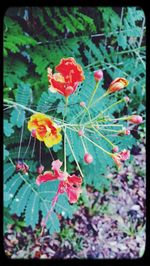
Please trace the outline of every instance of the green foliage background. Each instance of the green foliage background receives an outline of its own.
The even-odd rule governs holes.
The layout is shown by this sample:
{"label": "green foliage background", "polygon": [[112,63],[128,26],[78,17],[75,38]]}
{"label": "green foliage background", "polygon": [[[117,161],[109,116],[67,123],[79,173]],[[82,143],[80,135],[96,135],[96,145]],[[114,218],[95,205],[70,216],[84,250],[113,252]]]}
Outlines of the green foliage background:
{"label": "green foliage background", "polygon": [[[119,76],[126,78],[130,82],[127,88],[106,99],[91,110],[91,116],[95,115],[112,103],[126,95],[132,100],[127,109],[123,103],[111,110],[108,114],[120,116],[124,114],[138,113],[144,117],[145,107],[145,18],[143,10],[137,7],[66,7],[18,7],[7,9],[4,19],[4,98],[17,102],[31,109],[61,118],[64,111],[64,98],[58,94],[53,94],[48,91],[47,67],[54,68],[63,57],[74,57],[83,68],[86,79],[84,83],[80,85],[76,93],[69,98],[69,109],[67,117],[68,122],[81,110],[80,101],[88,102],[94,87],[93,71],[100,68],[104,70],[104,78],[94,98],[102,95],[112,80]],[[32,157],[33,139],[26,155],[25,151],[29,140],[29,133],[27,129],[27,122],[31,113],[18,107],[13,107],[4,111],[4,196],[5,210],[11,214],[16,214],[24,218],[26,225],[31,225],[33,229],[39,221],[39,211],[45,216],[50,207],[52,199],[57,189],[57,182],[49,182],[38,187],[35,183],[39,147],[37,142],[35,149],[36,153]],[[84,152],[81,141],[74,132],[68,130],[68,136],[77,158],[85,176],[84,185],[89,184],[103,193],[103,189],[109,189],[109,180],[105,177],[113,166],[113,161],[107,156],[88,142],[86,142],[89,152],[94,156],[94,163],[88,166],[83,163]],[[66,195],[61,195],[57,205],[47,225],[50,233],[59,232],[60,226],[57,214],[62,214],[66,217],[71,217],[77,207],[76,205],[69,205]],[[22,126],[24,130],[20,157],[25,156],[24,160],[30,167],[30,175],[24,175],[15,172],[14,164],[17,159]],[[118,138],[111,136],[111,140],[121,148],[131,148],[136,143],[139,136],[131,135]],[[46,170],[50,168],[51,158],[48,150],[42,144],[42,161]],[[67,146],[67,166],[68,172],[77,171],[69,146]],[[62,142],[52,148],[54,158],[63,159],[63,153]],[[111,149],[103,139],[99,139],[98,143],[105,149]],[[84,204],[86,191],[85,189],[80,204]],[[92,140],[97,141],[96,136],[88,135]],[[139,128],[143,131],[144,123]]]}

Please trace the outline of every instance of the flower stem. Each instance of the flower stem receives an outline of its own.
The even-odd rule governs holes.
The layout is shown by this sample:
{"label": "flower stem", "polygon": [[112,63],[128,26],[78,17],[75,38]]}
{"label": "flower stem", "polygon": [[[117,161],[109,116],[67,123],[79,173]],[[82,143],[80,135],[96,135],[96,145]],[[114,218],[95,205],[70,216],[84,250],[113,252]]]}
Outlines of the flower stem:
{"label": "flower stem", "polygon": [[96,82],[92,95],[88,104],[87,109],[89,109],[93,100],[95,94],[99,85],[99,81],[97,82]]}
{"label": "flower stem", "polygon": [[99,114],[90,121],[94,121],[99,118],[100,115],[103,114],[110,109],[120,103],[125,101],[124,97],[123,99],[120,100],[114,103],[107,108],[105,109]]}
{"label": "flower stem", "polygon": [[63,122],[62,122],[64,126],[64,120],[67,114],[67,110],[68,102],[68,97],[65,97],[65,106],[63,118]]}
{"label": "flower stem", "polygon": [[[16,102],[11,101],[6,99],[4,99],[4,102],[8,103],[12,105],[13,108],[14,106],[14,108],[18,106],[19,107],[34,114],[37,113],[41,113],[36,111],[35,111],[32,109],[20,104]],[[59,123],[60,122],[61,122],[60,118],[59,120],[54,118],[55,117],[49,116],[54,119],[54,121]]]}
{"label": "flower stem", "polygon": [[104,110],[103,109],[102,114],[110,109],[120,103],[125,101],[124,97],[123,99],[120,100],[114,103]]}
{"label": "flower stem", "polygon": [[[83,135],[83,137],[87,139],[89,141],[94,145],[109,155],[112,156],[113,154],[107,151],[103,148],[97,144],[87,137],[88,136]],[[76,129],[73,129],[68,127],[70,130],[78,132]]]}
{"label": "flower stem", "polygon": [[99,135],[104,139],[113,147],[115,146],[112,142],[101,133],[95,128],[94,127],[92,128],[96,131],[95,132],[99,133],[97,134]]}
{"label": "flower stem", "polygon": [[4,102],[8,103],[14,106],[14,107],[17,106],[21,107],[23,109],[28,111],[32,113],[37,113],[37,112],[31,109],[16,102],[11,101],[6,99],[4,99]]}
{"label": "flower stem", "polygon": [[98,102],[109,94],[107,91],[103,94],[103,95],[96,100],[91,106],[93,106]]}
{"label": "flower stem", "polygon": [[84,110],[83,116],[82,117],[80,123],[81,124],[85,116],[86,112],[90,113],[88,112],[92,102],[95,94],[97,90],[99,83],[100,82],[96,82],[95,86],[93,91],[89,102],[88,105]]}
{"label": "flower stem", "polygon": [[54,198],[53,198],[51,207],[46,216],[45,219],[42,220],[41,224],[42,228],[42,232],[40,233],[43,233],[43,230],[46,225],[48,219],[54,209],[55,206],[58,199],[59,193],[59,191],[57,191],[57,192]]}
{"label": "flower stem", "polygon": [[66,172],[66,126],[64,129],[64,172]]}
{"label": "flower stem", "polygon": [[71,145],[70,141],[67,135],[67,132],[66,134],[66,138],[71,151],[75,161],[79,170],[82,177],[84,176],[78,162],[74,152]]}
{"label": "flower stem", "polygon": [[84,142],[82,137],[81,135],[81,139],[83,146],[85,154],[86,152],[87,154],[87,150]]}

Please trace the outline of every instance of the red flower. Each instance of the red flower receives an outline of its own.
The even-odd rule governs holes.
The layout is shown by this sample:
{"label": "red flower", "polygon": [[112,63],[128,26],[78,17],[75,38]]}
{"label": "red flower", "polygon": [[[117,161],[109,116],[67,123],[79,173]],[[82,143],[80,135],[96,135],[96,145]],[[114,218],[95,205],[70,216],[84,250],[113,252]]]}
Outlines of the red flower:
{"label": "red flower", "polygon": [[60,180],[60,182],[58,188],[57,195],[66,192],[70,203],[74,203],[77,202],[78,199],[82,190],[81,191],[82,178],[75,175],[70,175],[61,171],[60,168],[62,166],[62,162],[60,160],[56,160],[52,162],[52,168],[53,172],[49,171],[44,172],[44,174],[39,175],[36,180],[36,184],[39,185],[44,182],[55,180]]}
{"label": "red flower", "polygon": [[119,153],[121,157],[121,161],[125,161],[130,158],[130,151],[129,150],[125,150],[125,149]]}
{"label": "red flower", "polygon": [[75,59],[71,57],[72,58],[65,58],[61,59],[60,64],[56,66],[55,70],[59,72],[58,73],[52,74],[52,69],[48,68],[48,79],[50,83],[51,87],[49,89],[53,92],[57,92],[67,97],[72,94],[74,93],[77,88],[79,82],[81,82],[85,79],[83,73],[83,71],[80,65],[76,63]]}
{"label": "red flower", "polygon": [[82,192],[81,186],[82,182],[82,178],[75,175],[69,176],[71,175],[68,175],[66,180],[65,181],[61,181],[59,185],[58,190],[61,194],[62,193],[66,192],[68,197],[69,202],[72,203],[76,203],[79,197],[81,192]]}
{"label": "red flower", "polygon": [[129,150],[125,150],[124,148],[124,150],[118,153],[112,154],[112,158],[116,164],[118,168],[120,168],[122,164],[122,162],[123,162],[129,159],[130,157],[130,151]]}

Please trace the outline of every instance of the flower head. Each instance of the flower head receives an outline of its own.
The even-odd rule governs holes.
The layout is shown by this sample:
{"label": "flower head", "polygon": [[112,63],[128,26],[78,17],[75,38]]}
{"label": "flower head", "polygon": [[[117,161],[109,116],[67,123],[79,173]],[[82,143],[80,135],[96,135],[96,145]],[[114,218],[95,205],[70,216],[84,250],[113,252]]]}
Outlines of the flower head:
{"label": "flower head", "polygon": [[33,136],[39,140],[44,142],[47,147],[51,147],[54,145],[55,145],[61,141],[62,137],[60,133],[61,129],[47,116],[45,114],[37,113],[31,116],[29,121],[28,122],[28,128],[31,132],[32,136]]}
{"label": "flower head", "polygon": [[75,59],[71,57],[69,58],[65,58],[61,59],[60,64],[55,67],[57,68],[55,68],[58,73],[52,74],[52,71],[49,67],[48,70],[48,79],[50,83],[50,88],[49,88],[51,92],[57,92],[61,94],[66,97],[74,93],[77,88],[79,82],[82,82],[85,78],[83,74],[83,71],[80,65],[76,63]]}
{"label": "flower head", "polygon": [[143,120],[141,116],[139,115],[132,115],[131,118],[130,116],[128,120],[134,124],[138,124],[142,123]]}
{"label": "flower head", "polygon": [[69,175],[68,173],[64,172],[61,171],[60,168],[62,166],[62,162],[60,160],[56,160],[52,162],[52,168],[53,172],[49,171],[44,172],[44,173],[39,175],[36,180],[36,184],[39,185],[44,182],[55,180],[60,180],[60,182],[58,188],[57,194],[61,194],[66,192],[68,199],[70,203],[74,203],[77,202],[78,199],[82,190],[81,191],[82,178],[75,175]]}
{"label": "flower head", "polygon": [[116,78],[116,79],[112,81],[107,91],[109,92],[107,93],[112,93],[120,90],[127,86],[129,83],[125,78]]}

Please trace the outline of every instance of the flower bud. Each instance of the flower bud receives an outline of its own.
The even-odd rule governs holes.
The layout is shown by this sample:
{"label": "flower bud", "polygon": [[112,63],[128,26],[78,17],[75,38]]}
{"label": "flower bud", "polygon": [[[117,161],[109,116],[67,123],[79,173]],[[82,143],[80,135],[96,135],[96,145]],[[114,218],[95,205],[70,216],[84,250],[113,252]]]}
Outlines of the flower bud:
{"label": "flower bud", "polygon": [[127,104],[130,100],[131,99],[127,96],[125,96],[124,99]]}
{"label": "flower bud", "polygon": [[128,120],[134,124],[138,124],[142,123],[143,120],[141,116],[137,115],[133,115],[129,117]]}
{"label": "flower bud", "polygon": [[39,165],[41,166],[37,167],[37,172],[38,174],[42,174],[42,173],[44,170],[44,166],[43,165]]}
{"label": "flower bud", "polygon": [[16,171],[20,171],[24,174],[26,174],[29,170],[29,166],[25,163],[21,161],[17,161],[16,166]]}
{"label": "flower bud", "polygon": [[112,81],[107,91],[108,93],[112,93],[118,91],[119,91],[128,85],[130,83],[124,78],[116,78],[116,79]]}
{"label": "flower bud", "polygon": [[85,153],[84,157],[84,161],[88,164],[92,163],[93,162],[93,158],[91,154],[87,153]]}
{"label": "flower bud", "polygon": [[31,133],[31,136],[35,138],[36,138],[36,130],[34,128]]}
{"label": "flower bud", "polygon": [[84,131],[83,130],[79,130],[78,133],[79,136],[83,136],[84,135]]}
{"label": "flower bud", "polygon": [[114,146],[112,150],[112,152],[118,152],[119,149],[118,146]]}
{"label": "flower bud", "polygon": [[124,134],[126,135],[130,135],[130,130],[129,129],[125,129]]}
{"label": "flower bud", "polygon": [[94,71],[94,78],[96,82],[99,82],[103,77],[103,71],[101,70],[98,70]]}
{"label": "flower bud", "polygon": [[85,107],[86,106],[85,102],[80,102],[80,105],[81,107]]}

